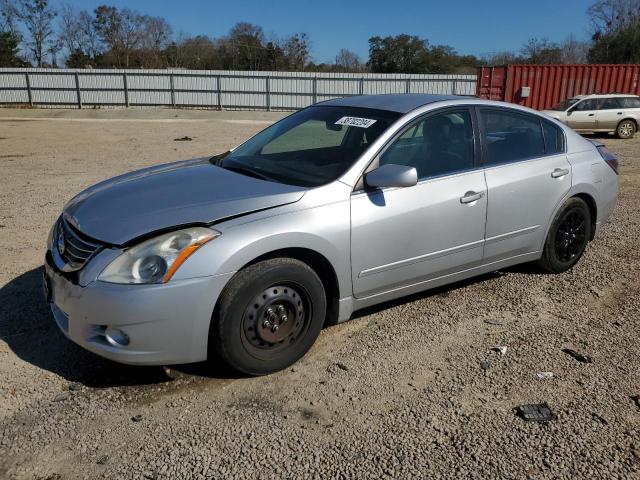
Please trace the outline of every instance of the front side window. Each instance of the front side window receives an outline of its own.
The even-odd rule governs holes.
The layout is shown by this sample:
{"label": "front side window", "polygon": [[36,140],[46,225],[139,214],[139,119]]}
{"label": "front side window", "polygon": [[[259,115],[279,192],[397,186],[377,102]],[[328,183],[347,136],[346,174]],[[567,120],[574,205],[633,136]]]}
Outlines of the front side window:
{"label": "front side window", "polygon": [[431,115],[413,122],[384,152],[380,158],[379,164],[398,164],[416,167],[419,179],[448,174],[473,168],[474,164],[474,153],[473,130],[470,112],[465,109]]}
{"label": "front side window", "polygon": [[574,110],[575,111],[590,111],[597,110],[598,106],[598,103],[596,99],[588,99],[580,102],[575,105]]}
{"label": "front side window", "polygon": [[533,116],[504,110],[490,109],[482,109],[480,113],[483,126],[484,143],[486,147],[486,162],[490,164],[499,164],[541,156],[545,153],[544,142],[540,119]]}
{"label": "front side window", "polygon": [[295,113],[259,133],[220,160],[218,164],[224,168],[272,181],[309,187],[319,186],[335,180],[348,170],[359,157],[401,114],[393,112],[362,108],[330,106],[314,106]]}
{"label": "front side window", "polygon": [[574,105],[579,101],[579,98],[569,98],[571,99],[567,99],[560,102],[552,108],[552,110],[559,111],[565,111]]}

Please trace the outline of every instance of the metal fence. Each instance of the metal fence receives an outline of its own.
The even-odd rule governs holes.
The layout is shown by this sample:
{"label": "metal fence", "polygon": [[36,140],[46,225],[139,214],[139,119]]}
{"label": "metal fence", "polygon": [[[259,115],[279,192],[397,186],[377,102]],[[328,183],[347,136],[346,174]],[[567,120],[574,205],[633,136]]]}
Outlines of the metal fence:
{"label": "metal fence", "polygon": [[39,107],[68,107],[75,108],[108,106],[115,107],[159,106],[226,109],[275,110],[295,110],[323,100],[354,95],[390,93],[426,93],[475,95],[477,75],[373,74],[283,72],[244,72],[197,70],[155,70],[111,69],[107,70],[63,69],[22,69],[0,68],[0,104],[7,105],[23,104]]}

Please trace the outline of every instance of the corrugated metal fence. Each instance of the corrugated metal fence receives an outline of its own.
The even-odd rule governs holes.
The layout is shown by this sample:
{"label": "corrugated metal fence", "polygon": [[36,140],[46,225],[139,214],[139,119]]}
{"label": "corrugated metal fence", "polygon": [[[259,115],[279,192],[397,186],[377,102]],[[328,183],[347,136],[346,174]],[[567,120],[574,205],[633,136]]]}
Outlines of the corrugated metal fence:
{"label": "corrugated metal fence", "polygon": [[474,95],[476,88],[476,75],[437,75],[318,73],[294,72],[244,72],[197,70],[45,69],[22,69],[0,68],[0,104],[24,104],[41,107],[148,106],[265,110],[295,110],[323,100],[351,95],[393,93],[426,93]]}

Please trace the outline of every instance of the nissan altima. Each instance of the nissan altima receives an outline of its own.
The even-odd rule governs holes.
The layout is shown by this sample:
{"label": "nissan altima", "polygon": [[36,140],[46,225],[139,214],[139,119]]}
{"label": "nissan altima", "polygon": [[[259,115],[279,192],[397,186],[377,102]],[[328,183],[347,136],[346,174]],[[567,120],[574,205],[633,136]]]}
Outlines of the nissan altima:
{"label": "nissan altima", "polygon": [[311,347],[325,324],[346,321],[358,309],[524,262],[536,262],[547,272],[560,273],[574,267],[613,211],[618,191],[618,159],[602,145],[588,141],[557,121],[520,106],[465,97],[410,94],[349,97],[323,102],[293,113],[232,150],[216,156],[156,166],[107,180],[83,191],[68,202],[49,234],[44,272],[44,291],[57,325],[70,340],[99,355],[128,364],[178,364],[220,358],[241,372],[257,376],[283,369],[300,359]]}

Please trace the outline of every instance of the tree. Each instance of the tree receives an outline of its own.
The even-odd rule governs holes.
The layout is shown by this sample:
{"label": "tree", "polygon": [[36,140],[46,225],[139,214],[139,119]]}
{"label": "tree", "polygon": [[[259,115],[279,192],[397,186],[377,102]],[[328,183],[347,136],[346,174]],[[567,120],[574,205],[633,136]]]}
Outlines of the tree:
{"label": "tree", "polygon": [[308,34],[304,33],[297,33],[284,40],[284,56],[286,63],[286,68],[288,69],[304,71],[306,66],[309,61],[310,53],[310,40]]}
{"label": "tree", "polygon": [[598,0],[587,11],[593,27],[593,33],[592,37],[593,43],[588,53],[589,61],[595,63],[633,63],[640,62],[640,0]]}
{"label": "tree", "polygon": [[231,28],[228,36],[229,48],[227,53],[231,53],[233,68],[241,70],[260,70],[262,61],[264,55],[263,48],[264,33],[262,27],[246,22],[239,22]]}
{"label": "tree", "polygon": [[59,45],[56,38],[54,28],[54,20],[57,15],[56,11],[49,5],[48,0],[21,0],[17,5],[17,18],[23,23],[28,35],[26,45],[28,49],[35,61],[37,67],[43,67],[47,54],[52,56],[59,50]]}
{"label": "tree", "polygon": [[343,48],[338,52],[335,61],[335,69],[340,71],[349,72],[357,72],[362,70],[362,62],[359,56],[355,53],[347,49]]}
{"label": "tree", "polygon": [[526,63],[541,64],[559,64],[563,62],[562,55],[562,50],[558,44],[552,42],[547,38],[537,39],[539,38],[531,38],[523,47],[521,51],[523,59]]}
{"label": "tree", "polygon": [[19,39],[16,35],[8,31],[0,31],[0,67],[23,67],[28,66],[27,62],[21,59],[18,52]]}

